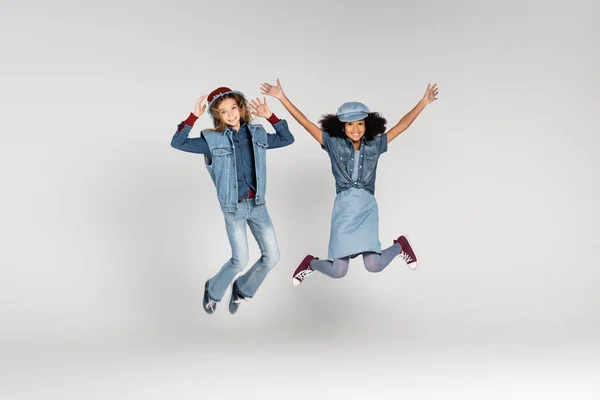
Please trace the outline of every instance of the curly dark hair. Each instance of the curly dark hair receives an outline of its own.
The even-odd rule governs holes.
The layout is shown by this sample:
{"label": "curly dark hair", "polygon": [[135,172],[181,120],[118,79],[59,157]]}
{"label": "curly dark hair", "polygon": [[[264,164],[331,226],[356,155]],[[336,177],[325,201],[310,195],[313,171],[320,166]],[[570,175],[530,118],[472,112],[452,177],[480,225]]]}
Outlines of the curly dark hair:
{"label": "curly dark hair", "polygon": [[[365,123],[365,138],[369,141],[376,137],[378,134],[385,133],[387,120],[376,112],[372,112],[364,119]],[[339,120],[335,114],[325,114],[319,121],[322,130],[326,131],[330,136],[334,137],[345,138],[346,136],[344,128],[345,123]]]}

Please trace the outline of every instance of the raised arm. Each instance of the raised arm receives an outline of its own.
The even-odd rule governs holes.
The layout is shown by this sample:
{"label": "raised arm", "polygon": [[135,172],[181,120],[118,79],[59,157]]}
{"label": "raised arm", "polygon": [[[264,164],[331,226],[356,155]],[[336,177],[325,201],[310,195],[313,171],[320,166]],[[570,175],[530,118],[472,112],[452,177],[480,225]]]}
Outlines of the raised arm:
{"label": "raised arm", "polygon": [[286,109],[294,118],[301,125],[310,133],[313,138],[323,145],[322,130],[305,116],[287,97],[282,90],[279,79],[278,78],[276,87],[268,83],[261,83],[261,93],[265,95],[269,95],[278,99]]}
{"label": "raised arm", "polygon": [[206,97],[204,94],[197,102],[194,111],[189,115],[187,119],[179,124],[176,132],[172,138],[171,145],[174,148],[183,151],[201,154],[209,154],[210,150],[208,144],[204,138],[205,137],[189,138],[188,136],[195,122],[203,113],[206,107],[206,105],[201,104]]}
{"label": "raised arm", "polygon": [[286,120],[280,120],[275,114],[271,112],[266,100],[266,98],[261,99],[257,97],[256,99],[252,99],[248,104],[251,109],[251,113],[256,116],[264,118],[275,128],[276,134],[267,134],[268,145],[267,149],[273,149],[288,146],[294,142],[294,138],[288,127]]}
{"label": "raised arm", "polygon": [[398,123],[387,132],[388,143],[391,141],[407,129],[413,122],[426,106],[437,99],[438,89],[436,84],[432,85],[428,84],[426,91],[423,97],[416,106],[403,117],[402,117]]}

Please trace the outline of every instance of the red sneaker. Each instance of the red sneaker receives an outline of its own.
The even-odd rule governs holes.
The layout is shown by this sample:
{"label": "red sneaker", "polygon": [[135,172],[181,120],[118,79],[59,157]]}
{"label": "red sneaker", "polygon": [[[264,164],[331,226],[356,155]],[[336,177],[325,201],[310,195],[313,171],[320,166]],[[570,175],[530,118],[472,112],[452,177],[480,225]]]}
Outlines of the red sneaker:
{"label": "red sneaker", "polygon": [[309,255],[307,255],[295,270],[292,275],[291,282],[292,286],[296,287],[302,283],[305,278],[314,272],[314,271],[310,266],[311,261],[314,259],[319,259]]}
{"label": "red sneaker", "polygon": [[396,240],[394,240],[394,243],[398,243],[401,247],[401,252],[399,255],[406,263],[411,270],[415,270],[417,266],[417,257],[408,240],[403,234]]}

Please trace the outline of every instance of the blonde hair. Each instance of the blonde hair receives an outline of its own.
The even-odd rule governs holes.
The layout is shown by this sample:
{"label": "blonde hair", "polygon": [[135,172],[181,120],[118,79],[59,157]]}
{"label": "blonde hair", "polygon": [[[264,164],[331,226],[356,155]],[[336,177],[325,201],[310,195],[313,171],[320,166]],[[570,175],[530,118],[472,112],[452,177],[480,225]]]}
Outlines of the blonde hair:
{"label": "blonde hair", "polygon": [[240,110],[240,118],[246,122],[250,122],[252,118],[252,115],[247,104],[247,100],[241,95],[236,93],[228,93],[215,100],[211,106],[209,111],[214,119],[215,131],[223,131],[228,126],[221,118],[219,113],[217,109],[220,104],[224,99],[231,98],[235,100]]}

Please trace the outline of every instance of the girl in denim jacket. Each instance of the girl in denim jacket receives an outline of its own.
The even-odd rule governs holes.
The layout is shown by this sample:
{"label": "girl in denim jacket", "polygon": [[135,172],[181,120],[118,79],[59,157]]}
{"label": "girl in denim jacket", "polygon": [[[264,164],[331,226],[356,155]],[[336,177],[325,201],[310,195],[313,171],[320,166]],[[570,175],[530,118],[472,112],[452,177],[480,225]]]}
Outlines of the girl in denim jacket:
{"label": "girl in denim jacket", "polygon": [[387,151],[388,143],[408,128],[426,106],[437,99],[438,88],[429,84],[421,101],[392,128],[386,134],[386,120],[375,112],[371,112],[364,104],[356,102],[348,102],[339,107],[336,114],[325,115],[320,121],[321,128],[308,120],[291,102],[284,93],[278,79],[276,86],[266,83],[261,84],[261,92],[279,99],[292,116],[317,140],[329,155],[336,184],[336,197],[332,214],[330,238],[328,253],[329,260],[320,260],[310,255],[306,256],[292,274],[291,282],[293,286],[297,286],[315,270],[333,278],[343,278],[347,273],[350,259],[362,254],[365,267],[369,272],[381,272],[399,254],[412,270],[417,266],[417,257],[406,236],[400,236],[394,240],[392,246],[382,250],[379,238],[379,220],[377,203],[374,196],[377,164],[380,155]]}
{"label": "girl in denim jacket", "polygon": [[[228,309],[233,315],[245,299],[252,298],[270,270],[276,265],[279,259],[279,250],[274,228],[265,204],[266,178],[266,150],[288,146],[295,141],[285,120],[280,120],[270,111],[265,98],[262,102],[257,97],[250,104],[240,92],[221,86],[208,95],[208,105],[203,104],[206,94],[197,101],[194,112],[179,125],[170,145],[180,150],[204,155],[206,167],[216,188],[218,201],[223,212],[228,236],[233,255],[222,267],[219,272],[205,283],[203,302],[203,308],[208,313],[213,313],[230,284],[231,292]],[[249,257],[246,225],[248,225],[261,250],[261,256],[247,272],[234,281],[235,276],[246,267]],[[215,128],[202,130],[199,138],[188,138],[194,123],[204,112],[207,107]],[[262,125],[251,123],[251,114],[265,118],[273,125],[276,133],[268,135]]]}

